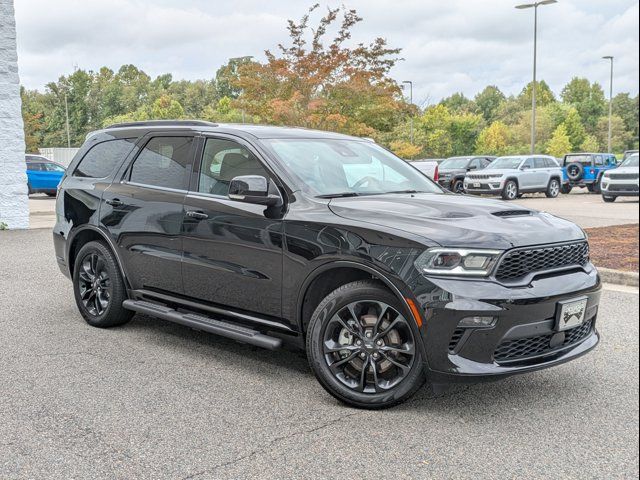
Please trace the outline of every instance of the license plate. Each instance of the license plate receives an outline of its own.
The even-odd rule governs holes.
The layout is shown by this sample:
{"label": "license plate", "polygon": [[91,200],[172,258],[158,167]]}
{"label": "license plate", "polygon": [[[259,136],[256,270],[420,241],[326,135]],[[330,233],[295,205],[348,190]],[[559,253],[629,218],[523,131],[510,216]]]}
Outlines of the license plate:
{"label": "license plate", "polygon": [[481,183],[477,182],[474,182],[473,185],[474,188],[479,188],[481,187]]}
{"label": "license plate", "polygon": [[587,306],[587,297],[571,300],[558,303],[556,325],[556,330],[562,331],[577,327],[583,323],[585,318]]}

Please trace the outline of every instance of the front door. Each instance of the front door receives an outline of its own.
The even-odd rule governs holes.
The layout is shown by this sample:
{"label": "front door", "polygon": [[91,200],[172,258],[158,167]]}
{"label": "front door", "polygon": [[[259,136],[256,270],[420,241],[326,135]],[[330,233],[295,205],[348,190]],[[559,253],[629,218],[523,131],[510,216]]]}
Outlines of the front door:
{"label": "front door", "polygon": [[185,199],[183,267],[184,292],[187,296],[223,307],[276,318],[281,317],[281,297],[283,250],[283,226],[281,218],[268,218],[265,214],[265,207],[231,200],[227,196],[230,179],[243,175],[259,175],[269,178],[273,178],[250,145],[231,138],[209,137],[204,139],[202,154],[195,173],[197,177]]}

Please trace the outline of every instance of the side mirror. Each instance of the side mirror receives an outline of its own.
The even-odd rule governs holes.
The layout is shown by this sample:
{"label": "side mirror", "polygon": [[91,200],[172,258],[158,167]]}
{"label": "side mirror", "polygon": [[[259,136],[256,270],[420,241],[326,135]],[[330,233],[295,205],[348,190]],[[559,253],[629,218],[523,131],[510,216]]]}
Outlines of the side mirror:
{"label": "side mirror", "polygon": [[475,165],[471,165],[467,167],[467,171],[472,171],[477,169],[477,166]]}
{"label": "side mirror", "polygon": [[246,203],[256,204],[271,207],[281,206],[283,201],[279,191],[275,185],[264,177],[256,175],[247,175],[243,176],[234,177],[229,184],[228,195],[229,199]]}

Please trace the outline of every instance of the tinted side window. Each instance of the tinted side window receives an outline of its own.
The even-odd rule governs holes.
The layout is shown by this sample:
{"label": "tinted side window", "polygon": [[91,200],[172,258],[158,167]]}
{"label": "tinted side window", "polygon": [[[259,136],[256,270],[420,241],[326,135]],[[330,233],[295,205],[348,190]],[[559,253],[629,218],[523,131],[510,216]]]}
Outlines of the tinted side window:
{"label": "tinted side window", "polygon": [[134,146],[135,139],[119,139],[106,141],[95,145],[87,152],[75,170],[73,175],[79,177],[100,178],[104,178],[110,175],[113,171],[124,159]]}
{"label": "tinted side window", "polygon": [[63,172],[66,170],[60,165],[59,165],[52,163],[45,163],[44,166],[46,171],[57,172]]}
{"label": "tinted side window", "polygon": [[596,155],[595,158],[595,165],[599,166],[603,165],[603,157],[600,155]]}
{"label": "tinted side window", "polygon": [[42,164],[40,163],[27,163],[27,170],[30,171],[41,171],[42,169]]}
{"label": "tinted side window", "polygon": [[528,168],[534,168],[534,162],[532,158],[528,158],[523,164],[522,166]]}
{"label": "tinted side window", "polygon": [[535,163],[535,168],[547,168],[547,161],[545,158],[537,157],[535,160],[534,165]]}
{"label": "tinted side window", "polygon": [[223,139],[208,138],[206,142],[200,169],[199,192],[217,195],[227,195],[230,181],[235,177],[245,175],[258,175],[269,178],[268,174],[259,161],[251,152],[241,145],[235,142]]}
{"label": "tinted side window", "polygon": [[131,170],[130,181],[136,183],[146,185],[177,189],[186,189],[187,182],[186,175],[186,166],[191,163],[191,151],[194,137],[155,137],[149,141],[134,162]]}
{"label": "tinted side window", "polygon": [[474,169],[475,170],[483,168],[482,164],[480,159],[477,158],[473,160],[472,161],[470,164],[470,168]]}

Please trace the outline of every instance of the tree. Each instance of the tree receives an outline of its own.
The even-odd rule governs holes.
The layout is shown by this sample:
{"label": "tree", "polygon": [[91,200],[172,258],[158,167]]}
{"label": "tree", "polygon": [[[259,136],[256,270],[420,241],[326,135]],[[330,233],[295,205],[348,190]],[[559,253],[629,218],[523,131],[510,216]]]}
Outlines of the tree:
{"label": "tree", "polygon": [[[543,80],[536,82],[536,105],[542,107],[547,105],[555,101],[555,97],[548,84]],[[526,108],[532,105],[533,82],[529,82],[519,95],[518,100],[523,108]]]}
{"label": "tree", "polygon": [[474,112],[476,108],[475,103],[466,97],[461,93],[456,93],[442,100],[440,103],[448,108],[451,112],[456,113],[463,113]]}
{"label": "tree", "polygon": [[474,100],[477,107],[486,122],[490,124],[496,119],[496,115],[499,108],[506,99],[505,95],[500,90],[497,86],[488,86],[483,90],[477,94]]}
{"label": "tree", "polygon": [[577,110],[587,131],[593,133],[600,117],[605,114],[607,106],[603,90],[601,86],[595,82],[591,84],[588,79],[575,77],[562,89],[561,97],[564,103],[574,106]]}
{"label": "tree", "polygon": [[639,97],[631,98],[629,93],[619,93],[613,98],[612,105],[612,113],[622,118],[624,122],[626,130],[630,132],[637,141],[639,124]]}
{"label": "tree", "polygon": [[105,126],[109,124],[136,121],[166,119],[179,119],[184,118],[184,110],[180,103],[166,94],[162,94],[158,99],[154,101],[152,105],[146,105],[139,108],[133,112],[108,118],[105,121]]}
{"label": "tree", "polygon": [[548,143],[547,148],[547,153],[552,156],[557,157],[561,157],[568,153],[572,151],[572,147],[569,135],[567,131],[566,125],[563,123],[557,127],[551,139]]}
{"label": "tree", "polygon": [[476,154],[485,154],[502,155],[508,152],[509,140],[509,129],[503,122],[496,121],[482,131],[479,136],[476,143]]}
{"label": "tree", "polygon": [[582,124],[580,116],[578,112],[575,108],[571,108],[568,112],[562,125],[564,125],[571,144],[571,151],[578,151],[585,140],[586,136],[586,132],[584,127]]}
{"label": "tree", "polygon": [[391,142],[390,147],[394,154],[404,159],[413,159],[417,157],[422,150],[421,146],[414,145],[406,141],[402,140],[398,140]]}
{"label": "tree", "polygon": [[462,113],[451,116],[448,127],[448,131],[451,139],[451,155],[456,156],[468,155],[473,153],[473,149],[480,133],[484,125],[484,121],[481,115],[470,113]]}
{"label": "tree", "polygon": [[252,57],[248,56],[244,57],[232,58],[224,65],[219,68],[216,73],[214,83],[217,95],[221,98],[226,97],[234,99],[238,98],[243,91],[237,86],[239,77],[239,69],[241,66],[249,64],[253,62]]}
{"label": "tree", "polygon": [[[612,115],[612,152],[622,152],[629,148],[633,145],[633,137],[631,133],[625,129],[625,125],[623,119],[616,115]],[[604,149],[608,144],[608,130],[609,120],[608,116],[603,116],[598,120],[595,135],[598,140],[598,142]]]}
{"label": "tree", "polygon": [[598,140],[594,135],[587,134],[584,141],[581,146],[580,150],[584,152],[597,152],[601,150]]}
{"label": "tree", "polygon": [[[309,25],[311,15],[319,6],[315,4],[299,22],[289,21],[288,27],[290,46],[279,44],[277,53],[266,51],[266,63],[249,62],[238,66],[236,79],[230,83],[242,92],[235,103],[237,107],[270,123],[302,126],[343,132],[361,136],[374,136],[379,132],[390,131],[409,110],[403,98],[399,85],[388,76],[389,70],[396,64],[400,50],[388,47],[384,39],[378,38],[368,45],[348,46],[352,28],[362,20],[355,11],[343,8],[329,9],[313,30]],[[325,47],[325,38],[341,13],[342,17],[335,36]]]}

